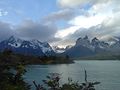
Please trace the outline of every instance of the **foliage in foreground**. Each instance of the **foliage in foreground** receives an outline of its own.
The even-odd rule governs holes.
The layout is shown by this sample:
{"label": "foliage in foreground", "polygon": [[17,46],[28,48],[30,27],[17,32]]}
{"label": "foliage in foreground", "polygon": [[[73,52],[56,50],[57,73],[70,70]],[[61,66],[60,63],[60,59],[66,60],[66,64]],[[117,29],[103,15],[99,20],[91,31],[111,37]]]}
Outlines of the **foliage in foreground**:
{"label": "foliage in foreground", "polygon": [[26,83],[22,77],[25,72],[26,72],[25,69],[24,65],[20,62],[19,61],[17,58],[18,57],[13,56],[12,51],[8,50],[4,51],[1,55],[0,60],[0,90],[28,90],[30,89],[28,84]]}
{"label": "foliage in foreground", "polygon": [[[4,51],[0,56],[0,90],[30,90],[30,85],[27,84],[24,80],[22,76],[23,76],[26,71],[25,70],[24,64],[27,64],[23,61],[20,60],[22,59],[12,53],[12,51],[8,50]],[[44,85],[36,84],[36,83],[34,80],[33,82],[36,88],[36,90],[95,90],[94,85],[99,84],[99,82],[88,82],[87,79],[87,74],[85,70],[85,83],[83,83],[73,82],[72,79],[69,78],[67,83],[61,85],[60,83],[60,79],[61,79],[59,74],[54,74],[56,73],[51,74],[46,77],[48,79],[44,80],[43,79]]]}
{"label": "foliage in foreground", "polygon": [[69,78],[68,79],[68,83],[66,83],[62,85],[60,85],[60,75],[56,73],[53,73],[49,75],[46,77],[48,79],[44,80],[43,81],[43,82],[45,86],[38,84],[38,86],[34,80],[33,83],[36,88],[36,90],[95,90],[94,84],[95,85],[96,85],[100,83],[101,82],[88,82],[87,79],[87,74],[85,70],[85,83],[73,82],[73,80]]}

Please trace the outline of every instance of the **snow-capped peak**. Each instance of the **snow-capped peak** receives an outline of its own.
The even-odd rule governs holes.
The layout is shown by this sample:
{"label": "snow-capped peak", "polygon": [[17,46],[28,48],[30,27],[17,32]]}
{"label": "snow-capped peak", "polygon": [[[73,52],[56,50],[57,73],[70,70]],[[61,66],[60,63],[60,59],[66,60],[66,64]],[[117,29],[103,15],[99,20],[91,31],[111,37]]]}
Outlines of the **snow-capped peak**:
{"label": "snow-capped peak", "polygon": [[4,41],[8,42],[6,43],[9,45],[16,48],[21,46],[21,45],[23,41],[23,40],[20,39],[13,36],[11,36],[11,37]]}
{"label": "snow-capped peak", "polygon": [[[7,48],[14,49],[16,51],[22,49],[24,49],[23,51],[28,51],[27,50],[29,51],[33,52],[30,50],[37,51],[39,51],[37,52],[42,51],[45,55],[49,54],[49,56],[51,52],[53,52],[52,48],[51,47],[48,43],[44,42],[46,43],[42,42],[41,42],[38,40],[33,39],[35,40],[23,40],[13,36],[11,36],[11,37],[1,42],[0,43],[1,49],[4,50],[2,49]],[[25,49],[28,49],[26,50]]]}
{"label": "snow-capped peak", "polygon": [[9,42],[20,42],[24,41],[14,36],[12,36],[7,39]]}

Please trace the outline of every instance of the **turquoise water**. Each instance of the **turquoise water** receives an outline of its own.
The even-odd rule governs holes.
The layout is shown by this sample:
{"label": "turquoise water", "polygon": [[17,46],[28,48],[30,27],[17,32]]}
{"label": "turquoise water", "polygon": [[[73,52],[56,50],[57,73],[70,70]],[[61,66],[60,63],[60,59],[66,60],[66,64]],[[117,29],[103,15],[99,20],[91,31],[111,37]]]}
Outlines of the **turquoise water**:
{"label": "turquoise water", "polygon": [[[33,79],[34,80],[38,83],[43,83],[40,81],[46,78],[44,77],[50,73],[57,73],[61,74],[61,82],[63,83],[67,82],[69,76],[70,77],[74,80],[73,81],[85,82],[84,81],[84,69],[88,70],[87,71],[88,77],[88,81],[98,81],[102,83],[96,86],[96,90],[120,90],[120,61],[74,61],[76,62],[72,64],[68,64],[52,65],[31,65],[26,67],[27,71],[27,72],[24,77],[28,83],[32,84]],[[33,86],[32,88],[34,88]]]}

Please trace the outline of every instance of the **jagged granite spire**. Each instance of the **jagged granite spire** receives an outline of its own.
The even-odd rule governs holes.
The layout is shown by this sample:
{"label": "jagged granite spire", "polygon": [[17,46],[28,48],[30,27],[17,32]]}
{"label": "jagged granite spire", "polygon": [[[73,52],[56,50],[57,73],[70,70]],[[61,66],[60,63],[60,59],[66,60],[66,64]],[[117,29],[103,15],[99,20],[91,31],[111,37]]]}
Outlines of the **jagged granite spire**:
{"label": "jagged granite spire", "polygon": [[89,45],[90,47],[90,41],[87,35],[85,37],[77,39],[76,44],[76,46],[80,46],[79,45],[88,47]]}

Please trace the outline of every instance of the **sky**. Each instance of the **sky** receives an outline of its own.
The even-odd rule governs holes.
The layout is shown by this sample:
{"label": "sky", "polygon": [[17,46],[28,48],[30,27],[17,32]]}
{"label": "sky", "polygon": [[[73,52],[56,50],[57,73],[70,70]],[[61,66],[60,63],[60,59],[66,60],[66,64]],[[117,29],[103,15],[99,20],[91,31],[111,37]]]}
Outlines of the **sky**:
{"label": "sky", "polygon": [[120,0],[19,0],[0,0],[0,41],[1,41],[8,38],[13,35],[20,38],[27,39],[37,39],[43,42],[49,42],[51,46],[55,46],[64,47],[68,45],[74,45],[77,38],[82,37],[88,35],[90,39],[94,37],[96,37],[101,40],[106,41],[111,41],[116,37],[120,37]]}

